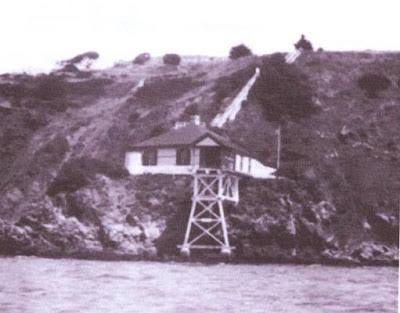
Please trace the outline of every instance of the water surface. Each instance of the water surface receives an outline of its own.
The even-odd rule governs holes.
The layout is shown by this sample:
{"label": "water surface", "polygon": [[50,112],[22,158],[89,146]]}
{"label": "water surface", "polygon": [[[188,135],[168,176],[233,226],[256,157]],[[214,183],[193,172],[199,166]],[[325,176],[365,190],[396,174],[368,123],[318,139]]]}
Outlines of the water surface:
{"label": "water surface", "polygon": [[354,268],[311,265],[307,266],[289,265],[215,265],[143,262],[112,262],[73,260],[60,260],[26,257],[0,258],[0,312],[5,313],[74,313],[78,312],[89,313],[122,313],[203,312],[242,312],[246,313],[259,312],[325,312],[397,312],[397,292],[398,272],[397,268],[383,267],[366,267]]}

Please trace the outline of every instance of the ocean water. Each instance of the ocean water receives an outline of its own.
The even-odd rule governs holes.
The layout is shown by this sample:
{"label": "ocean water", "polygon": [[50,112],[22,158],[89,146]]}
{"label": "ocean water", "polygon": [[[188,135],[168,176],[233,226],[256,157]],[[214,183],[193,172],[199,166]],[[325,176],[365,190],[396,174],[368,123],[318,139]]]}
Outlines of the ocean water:
{"label": "ocean water", "polygon": [[356,268],[313,265],[304,266],[294,265],[239,265],[221,264],[213,265],[178,263],[136,262],[111,262],[62,259],[58,260],[30,257],[16,257],[12,258],[0,258],[0,313],[51,313],[74,313],[78,312],[91,313],[136,313],[152,313],[242,312],[246,313],[259,312],[308,312],[397,312],[398,269],[390,267],[362,267]]}

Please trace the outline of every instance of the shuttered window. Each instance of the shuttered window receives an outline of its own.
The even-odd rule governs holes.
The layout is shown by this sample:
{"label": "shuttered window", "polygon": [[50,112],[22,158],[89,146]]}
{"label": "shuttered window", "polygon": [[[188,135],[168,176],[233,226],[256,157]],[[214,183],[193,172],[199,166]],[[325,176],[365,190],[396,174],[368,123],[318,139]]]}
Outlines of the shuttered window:
{"label": "shuttered window", "polygon": [[191,156],[190,149],[186,148],[180,148],[182,149],[177,149],[176,160],[176,164],[179,165],[190,165],[191,161]]}
{"label": "shuttered window", "polygon": [[146,166],[157,165],[157,150],[154,149],[144,150],[142,157],[142,164]]}

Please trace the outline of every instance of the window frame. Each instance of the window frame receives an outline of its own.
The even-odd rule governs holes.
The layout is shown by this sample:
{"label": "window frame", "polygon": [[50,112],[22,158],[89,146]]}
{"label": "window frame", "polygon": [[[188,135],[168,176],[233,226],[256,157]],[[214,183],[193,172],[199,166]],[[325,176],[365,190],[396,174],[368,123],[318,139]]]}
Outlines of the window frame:
{"label": "window frame", "polygon": [[[179,166],[187,166],[191,165],[191,160],[192,158],[191,153],[191,149],[188,147],[184,147],[180,148],[177,148],[176,151],[176,165]],[[185,153],[187,154],[184,154]]]}
{"label": "window frame", "polygon": [[142,165],[145,166],[153,166],[157,165],[158,157],[158,150],[153,148],[149,149],[145,149],[142,154]]}

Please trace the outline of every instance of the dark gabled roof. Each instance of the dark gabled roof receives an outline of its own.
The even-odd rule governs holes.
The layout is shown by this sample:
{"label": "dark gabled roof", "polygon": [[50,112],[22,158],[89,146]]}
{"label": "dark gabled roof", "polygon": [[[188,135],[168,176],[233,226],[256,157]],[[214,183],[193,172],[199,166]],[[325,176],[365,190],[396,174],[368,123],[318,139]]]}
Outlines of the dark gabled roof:
{"label": "dark gabled roof", "polygon": [[245,152],[245,149],[239,146],[234,143],[228,138],[222,136],[210,130],[204,126],[200,125],[191,124],[177,129],[174,129],[168,132],[152,138],[131,146],[133,148],[165,147],[178,146],[193,145],[205,138],[210,137],[222,146],[233,149],[238,151]]}

